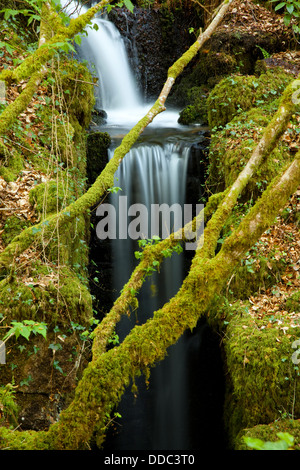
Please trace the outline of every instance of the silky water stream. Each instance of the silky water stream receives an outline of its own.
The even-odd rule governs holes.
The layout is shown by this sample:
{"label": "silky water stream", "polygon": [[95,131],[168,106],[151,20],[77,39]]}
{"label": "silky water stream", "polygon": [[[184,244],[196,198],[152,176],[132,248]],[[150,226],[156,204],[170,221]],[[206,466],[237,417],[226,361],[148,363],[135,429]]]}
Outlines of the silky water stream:
{"label": "silky water stream", "polygon": [[[208,449],[223,446],[222,413],[223,387],[222,367],[218,346],[218,341],[206,323],[200,322],[193,332],[188,332],[169,350],[166,359],[151,371],[150,384],[146,386],[144,377],[137,379],[138,392],[136,396],[129,390],[124,394],[118,410],[122,417],[108,432],[105,450],[177,450]],[[122,162],[116,175],[115,185],[122,190],[111,196],[109,203],[115,207],[117,218],[116,233],[127,234],[110,241],[109,246],[112,274],[112,302],[127,281],[137,261],[134,254],[139,248],[137,242],[128,236],[127,230],[130,219],[127,209],[137,203],[144,206],[146,214],[144,219],[140,218],[138,229],[144,238],[151,238],[147,230],[154,221],[147,219],[154,204],[179,204],[182,208],[186,199],[186,182],[192,146],[199,141],[202,129],[190,129],[177,124],[178,114],[177,110],[161,113],[146,130],[143,137],[130,151]],[[113,23],[97,17],[98,30],[89,29],[87,38],[83,36],[79,54],[92,65],[99,79],[99,86],[95,90],[98,109],[104,109],[107,114],[107,123],[96,130],[109,132],[113,141],[108,155],[112,155],[122,136],[143,116],[150,106],[141,99],[141,94],[130,67],[122,38]],[[121,342],[135,324],[142,324],[177,292],[187,271],[191,254],[184,253],[165,260],[159,274],[152,275],[140,291],[138,310],[132,313],[132,318],[125,317],[117,327],[116,331]],[[91,256],[94,265],[99,264],[99,269],[103,269],[100,253],[102,241],[93,233]],[[68,8],[75,15],[76,2],[70,2]],[[106,295],[100,288],[99,297]]]}

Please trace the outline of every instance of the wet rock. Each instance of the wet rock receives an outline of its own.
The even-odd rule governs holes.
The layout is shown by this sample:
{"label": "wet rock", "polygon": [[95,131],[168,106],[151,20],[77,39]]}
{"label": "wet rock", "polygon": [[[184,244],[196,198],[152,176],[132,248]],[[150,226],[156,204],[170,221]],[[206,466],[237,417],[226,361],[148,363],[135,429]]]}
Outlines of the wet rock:
{"label": "wet rock", "polygon": [[106,124],[107,120],[107,114],[105,110],[95,108],[92,112],[92,118],[90,126],[90,128],[92,128]]}
{"label": "wet rock", "polygon": [[110,19],[118,29],[125,40],[125,44],[131,65],[135,73],[138,82],[146,100],[156,98],[160,91],[166,79],[168,68],[185,52],[192,42],[192,38],[188,31],[190,25],[188,15],[183,15],[181,10],[177,13],[172,13],[161,8],[157,11],[150,9],[135,8],[133,13],[128,12],[128,10],[120,8],[116,8],[110,12]]}

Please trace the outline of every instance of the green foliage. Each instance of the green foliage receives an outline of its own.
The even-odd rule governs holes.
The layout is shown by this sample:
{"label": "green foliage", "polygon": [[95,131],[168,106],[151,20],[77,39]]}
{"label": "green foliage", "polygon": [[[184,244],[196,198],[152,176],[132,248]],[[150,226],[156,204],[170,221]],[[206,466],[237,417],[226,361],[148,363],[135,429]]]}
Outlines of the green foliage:
{"label": "green foliage", "polygon": [[41,334],[46,340],[47,329],[47,325],[42,322],[36,322],[32,320],[25,320],[22,322],[12,321],[11,324],[12,325],[10,329],[4,337],[2,341],[5,341],[14,335],[18,340],[19,336],[26,338],[28,340],[31,333],[35,334]]}
{"label": "green foliage", "polygon": [[295,0],[270,0],[270,3],[276,3],[275,10],[276,11],[284,10],[284,22],[287,26],[291,24],[292,20],[296,20],[292,24],[293,31],[298,34],[300,31],[299,23],[300,13],[300,2]]}
{"label": "green foliage", "polygon": [[28,9],[18,9],[18,10],[7,8],[0,10],[0,14],[3,13],[4,20],[7,20],[13,18],[14,21],[17,15],[22,15],[29,18],[27,24],[29,25],[35,20],[40,21],[41,17],[40,16],[41,7],[42,9],[43,0],[26,0],[26,4],[32,9],[26,8]]}
{"label": "green foliage", "polygon": [[244,440],[247,445],[251,448],[257,450],[291,450],[293,446],[294,442],[294,437],[288,433],[284,432],[278,432],[276,435],[281,439],[274,442],[270,441],[264,441],[260,439],[251,437],[244,436]]}

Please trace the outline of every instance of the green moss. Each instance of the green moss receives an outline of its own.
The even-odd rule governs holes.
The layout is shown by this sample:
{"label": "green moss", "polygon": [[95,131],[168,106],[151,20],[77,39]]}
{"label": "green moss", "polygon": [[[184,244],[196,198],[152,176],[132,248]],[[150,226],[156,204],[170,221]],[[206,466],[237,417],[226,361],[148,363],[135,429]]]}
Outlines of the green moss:
{"label": "green moss", "polygon": [[9,424],[15,426],[19,424],[17,420],[18,416],[19,408],[15,400],[15,394],[16,392],[12,384],[8,384],[4,386],[0,386],[0,406],[1,412],[0,423],[1,427]]}
{"label": "green moss", "polygon": [[[230,75],[235,70],[236,64],[235,59],[228,55],[222,52],[218,53],[212,51],[208,53],[204,53],[200,51],[197,57],[196,63],[189,69],[187,71],[183,77],[182,77],[175,83],[174,88],[168,100],[172,105],[181,106],[188,106],[194,104],[194,93],[193,89],[199,89],[199,92],[206,95],[224,76]],[[201,96],[201,101],[204,102],[204,96]]]}
{"label": "green moss", "polygon": [[103,170],[108,160],[108,155],[107,151],[111,143],[111,139],[108,133],[104,132],[105,133],[98,132],[94,132],[87,135],[87,161],[88,159],[87,174],[89,183],[92,184]]}
{"label": "green moss", "polygon": [[180,112],[178,122],[184,125],[194,123],[203,123],[201,124],[207,123],[207,116],[206,95],[202,87],[192,87],[188,92],[188,99],[190,104],[187,106]]}
{"label": "green moss", "polygon": [[24,283],[20,280],[14,277],[1,283],[0,288],[0,303],[2,306],[2,313],[6,318],[8,323],[13,320],[22,321],[25,319],[30,320],[42,321],[48,324],[52,324],[69,325],[71,316],[72,321],[85,325],[92,316],[92,306],[90,293],[87,288],[71,269],[65,267],[58,269],[52,266],[37,262],[31,273],[31,282]]}
{"label": "green moss", "polygon": [[298,367],[292,362],[291,358],[293,351],[292,342],[300,337],[300,325],[294,324],[293,319],[280,312],[266,312],[262,315],[250,315],[247,304],[237,303],[233,305],[228,304],[223,313],[223,318],[227,325],[224,340],[228,383],[227,387],[225,407],[225,419],[232,442],[242,429],[262,424],[273,422],[281,417],[283,413],[292,413],[296,416],[300,414],[300,406],[297,401],[293,404],[294,393],[298,394],[300,385]]}
{"label": "green moss", "polygon": [[5,245],[7,245],[11,242],[13,238],[19,234],[23,229],[30,225],[30,223],[26,220],[13,215],[7,218],[4,225],[4,230],[2,234],[2,239]]}
{"label": "green moss", "polygon": [[72,197],[68,190],[69,188],[62,181],[50,180],[45,183],[41,183],[30,190],[29,195],[29,201],[32,206],[34,206],[35,210],[44,218],[51,214],[60,211],[64,207],[69,204]]}
{"label": "green moss", "polygon": [[[75,219],[71,218],[68,211],[66,209],[66,221],[64,225],[55,230],[46,223],[40,229],[43,233],[43,244],[45,244],[45,252],[51,261],[59,260],[63,264],[67,264],[73,266],[75,270],[83,274],[88,261],[88,214],[80,214]],[[66,207],[74,198],[70,186],[65,187],[63,183],[52,180],[39,184],[30,191],[29,196],[30,203],[34,206],[39,215],[45,220],[49,215],[54,214]],[[46,242],[48,239],[52,243]]]}
{"label": "green moss", "polygon": [[19,174],[23,168],[24,166],[23,158],[22,157],[19,153],[16,152],[12,155],[11,153],[6,159],[5,157],[5,161],[0,168],[0,174],[7,182],[11,182],[16,180]]}
{"label": "green moss", "polygon": [[0,448],[6,448],[5,442],[8,442],[5,440],[9,439],[10,444],[9,448],[12,450],[44,450],[51,449],[50,443],[47,442],[47,433],[42,431],[38,432],[34,431],[24,431],[24,434],[20,435],[14,431],[4,428],[0,428]]}
{"label": "green moss", "polygon": [[39,136],[41,143],[50,148],[54,144],[56,152],[61,162],[65,163],[66,165],[70,164],[74,164],[73,158],[73,150],[72,148],[75,131],[70,122],[57,109],[50,107],[45,107],[39,115],[39,119],[43,124],[43,132]]}
{"label": "green moss", "polygon": [[91,120],[91,113],[95,103],[93,79],[90,73],[85,65],[73,60],[67,60],[61,66],[59,72],[60,75],[56,82],[58,89],[58,96],[61,89],[63,90],[64,106],[73,125],[75,119],[83,129],[87,128]]}

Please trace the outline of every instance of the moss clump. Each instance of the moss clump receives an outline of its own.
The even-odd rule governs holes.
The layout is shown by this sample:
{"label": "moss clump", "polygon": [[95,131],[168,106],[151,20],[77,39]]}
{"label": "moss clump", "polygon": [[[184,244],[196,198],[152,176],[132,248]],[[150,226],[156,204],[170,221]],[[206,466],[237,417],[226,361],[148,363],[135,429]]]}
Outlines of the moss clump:
{"label": "moss clump", "polygon": [[[14,151],[14,155],[10,154],[7,159],[6,157],[4,161],[4,162],[0,167],[0,176],[2,176],[3,177],[5,181],[10,182],[14,181],[18,178],[17,177],[22,170],[24,166],[23,158],[22,157],[19,153],[15,152]],[[3,154],[2,156],[0,152],[0,157],[2,160],[3,156]]]}
{"label": "moss clump", "polygon": [[29,201],[32,206],[34,206],[37,212],[44,217],[51,214],[59,211],[71,202],[71,196],[68,192],[68,190],[62,182],[58,182],[55,180],[51,180],[47,182],[37,185],[30,190],[29,197]]}
{"label": "moss clump", "polygon": [[93,184],[93,183],[105,167],[107,163],[108,159],[108,153],[107,151],[111,143],[110,135],[106,132],[92,132],[87,135],[87,175],[89,184]]}
{"label": "moss clump", "polygon": [[292,344],[300,335],[300,325],[295,324],[292,319],[283,312],[266,312],[262,315],[255,316],[249,313],[249,306],[245,303],[238,302],[232,305],[228,304],[223,311],[223,318],[226,324],[226,333],[224,337],[224,348],[226,357],[227,375],[227,388],[225,404],[225,420],[232,443],[242,429],[275,421],[281,417],[283,413],[288,414],[293,412],[294,416],[300,416],[300,404],[292,398],[300,392],[300,385],[298,367],[292,362],[291,358],[293,351]]}
{"label": "moss clump", "polygon": [[[241,113],[233,118],[223,129],[215,130],[212,134],[211,143],[208,183],[217,192],[222,191],[233,183],[240,172],[244,168],[263,133],[264,128],[268,125],[278,105],[278,100],[277,99],[259,108],[253,107],[249,111]],[[282,140],[276,147],[269,158],[263,162],[252,178],[242,196],[243,202],[256,199],[267,186],[270,181],[275,177],[283,166],[287,164],[292,157],[290,154],[288,144]]]}
{"label": "moss clump", "polygon": [[264,291],[271,287],[279,281],[281,275],[286,267],[285,260],[282,258],[278,260],[272,256],[272,252],[267,255],[269,256],[259,255],[254,248],[247,254],[246,258],[242,260],[241,265],[235,269],[228,291],[228,297],[236,299],[247,299],[251,296]]}
{"label": "moss clump", "polygon": [[293,450],[300,450],[300,424],[299,420],[283,419],[284,420],[277,421],[267,425],[259,425],[252,428],[243,430],[238,436],[236,440],[235,449],[238,450],[249,450],[249,448],[244,441],[243,437],[248,437],[260,439],[263,441],[275,442],[279,440],[277,433],[281,432],[288,433],[294,437],[294,441]]}
{"label": "moss clump", "polygon": [[201,124],[207,123],[207,116],[206,95],[204,87],[193,87],[187,92],[188,99],[190,104],[183,109],[180,113],[179,117],[178,122],[184,125],[194,123],[203,123]]}
{"label": "moss clump", "polygon": [[258,77],[254,76],[248,76],[234,75],[225,78],[214,87],[207,100],[208,112],[208,121],[211,128],[224,126],[232,120],[234,116],[241,112],[246,111],[255,106],[262,106],[278,97],[292,79],[294,77],[278,68],[268,70]]}
{"label": "moss clump", "polygon": [[92,316],[92,306],[91,297],[87,288],[71,269],[65,267],[59,269],[52,266],[37,262],[31,273],[31,282],[24,283],[17,278],[8,279],[2,282],[0,290],[0,303],[2,306],[2,313],[6,318],[7,322],[13,321],[34,320],[51,324],[69,325],[70,319],[81,324],[86,324]]}
{"label": "moss clump", "polygon": [[7,245],[11,242],[13,238],[19,234],[22,230],[30,225],[31,225],[28,221],[18,217],[19,216],[11,216],[6,219],[4,227],[4,230],[2,234],[2,239],[5,245]]}
{"label": "moss clump", "polygon": [[19,408],[15,400],[15,389],[13,385],[9,383],[5,386],[0,386],[0,408],[1,412],[0,421],[0,425],[3,426],[13,425],[15,427],[18,423],[17,419],[19,410]]}

